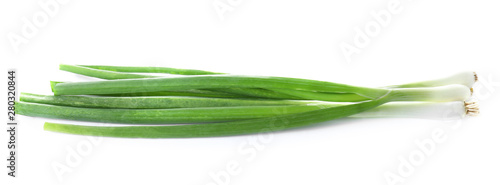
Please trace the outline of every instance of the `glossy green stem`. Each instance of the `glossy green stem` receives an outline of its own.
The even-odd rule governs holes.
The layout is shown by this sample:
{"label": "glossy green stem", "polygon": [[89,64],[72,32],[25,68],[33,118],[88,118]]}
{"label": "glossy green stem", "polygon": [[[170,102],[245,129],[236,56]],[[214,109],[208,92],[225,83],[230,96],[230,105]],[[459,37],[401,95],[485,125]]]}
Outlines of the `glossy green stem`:
{"label": "glossy green stem", "polygon": [[82,121],[118,123],[143,124],[158,124],[181,123],[197,123],[218,122],[239,120],[260,118],[286,114],[290,114],[315,110],[328,107],[324,105],[313,105],[271,106],[252,106],[230,107],[216,107],[194,108],[157,109],[123,109],[101,108],[86,108],[62,106],[22,102],[16,102],[16,113],[21,115],[39,117],[62,119]]}
{"label": "glossy green stem", "polygon": [[383,89],[360,87],[336,83],[303,79],[279,77],[240,76],[228,75],[204,75],[200,76],[189,76],[169,78],[124,79],[122,80],[102,81],[82,82],[55,83],[51,83],[54,94],[59,95],[75,95],[98,94],[136,93],[137,92],[151,92],[175,90],[205,89],[210,88],[262,88],[266,89],[270,88],[299,90],[308,91],[318,91],[338,93],[355,93],[372,98],[376,98],[388,92],[388,89]]}
{"label": "glossy green stem", "polygon": [[207,89],[214,92],[216,92],[229,93],[242,96],[254,98],[259,98],[276,99],[280,99],[299,100],[304,100],[305,98],[289,95],[266,89],[258,88],[231,88],[219,89],[215,89],[211,88],[213,89]]}
{"label": "glossy green stem", "polygon": [[369,110],[387,102],[390,101],[390,97],[386,96],[383,98],[371,101],[336,107],[321,109],[313,111],[256,119],[220,123],[204,124],[181,125],[169,126],[146,126],[124,127],[110,127],[88,126],[74,125],[51,123],[45,123],[44,130],[72,134],[111,137],[140,138],[182,138],[205,137],[214,137],[251,134],[284,130],[302,127],[318,123],[345,117]]}
{"label": "glossy green stem", "polygon": [[[205,90],[220,93],[228,93],[241,96],[252,98],[284,99],[303,100],[312,100],[335,101],[341,101],[345,102],[356,101],[363,101],[368,100],[368,98],[351,93],[346,93],[339,95],[330,95],[333,93],[310,92],[306,92],[298,90],[290,90],[286,93],[282,93],[267,89],[257,88],[210,88]],[[140,78],[137,74],[127,73],[123,73],[91,68],[80,66],[60,64],[60,69],[82,75],[104,79],[131,79]],[[145,76],[142,78],[159,77],[157,76]],[[132,70],[133,67],[126,67],[124,68]],[[291,91],[299,91],[297,92],[289,92]],[[296,95],[290,95],[291,93]],[[130,77],[126,75],[131,75]],[[108,76],[105,74],[109,74]]]}
{"label": "glossy green stem", "polygon": [[320,92],[302,91],[286,89],[270,89],[273,91],[280,93],[286,94],[292,96],[301,97],[302,99],[309,100],[329,101],[334,102],[357,102],[370,100],[370,98],[364,97],[357,94],[351,93],[328,93]]}
{"label": "glossy green stem", "polygon": [[126,97],[147,96],[177,96],[196,97],[202,97],[223,98],[248,98],[248,96],[244,96],[235,94],[231,94],[227,93],[219,92],[204,90],[200,90],[192,89],[194,90],[173,91],[148,92],[127,93],[107,94],[103,94],[95,95],[95,96],[116,97]]}
{"label": "glossy green stem", "polygon": [[187,75],[208,75],[221,74],[225,74],[223,73],[211,72],[207,71],[188,69],[169,68],[165,67],[150,67],[128,66],[113,66],[91,65],[79,65],[84,67],[97,69],[110,71],[121,72],[143,73],[166,73],[170,74]]}
{"label": "glossy green stem", "polygon": [[176,108],[216,107],[252,106],[286,105],[304,105],[311,104],[311,102],[301,101],[279,100],[261,100],[239,99],[217,98],[189,97],[163,96],[135,97],[106,97],[84,96],[63,96],[41,95],[26,93],[21,93],[20,101],[34,103],[67,106],[93,108],[117,108],[140,109],[153,109]]}
{"label": "glossy green stem", "polygon": [[146,78],[154,78],[158,76],[146,75],[139,74],[125,73],[109,71],[105,71],[97,69],[90,68],[71,65],[60,64],[58,69],[65,71],[96,78],[111,80],[120,79],[125,79]]}

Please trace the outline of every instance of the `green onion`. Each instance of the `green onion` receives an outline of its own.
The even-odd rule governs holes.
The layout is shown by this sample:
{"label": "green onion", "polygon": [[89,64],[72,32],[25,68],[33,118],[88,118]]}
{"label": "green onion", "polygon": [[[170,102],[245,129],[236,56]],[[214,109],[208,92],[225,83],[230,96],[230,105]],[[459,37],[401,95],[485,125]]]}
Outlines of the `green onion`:
{"label": "green onion", "polygon": [[212,88],[207,90],[214,92],[229,93],[242,96],[244,97],[255,98],[279,99],[287,99],[298,100],[305,99],[303,98],[289,95],[281,93],[267,89],[257,88],[227,88],[223,89],[217,88]]}
{"label": "green onion", "polygon": [[27,116],[43,117],[50,118],[84,121],[100,122],[119,123],[154,124],[179,123],[193,123],[216,122],[260,118],[286,114],[290,114],[315,110],[327,107],[329,105],[317,105],[313,104],[307,105],[275,106],[251,106],[229,107],[212,107],[190,108],[160,109],[129,109],[99,108],[86,108],[62,106],[22,102],[16,102],[16,113]]}
{"label": "green onion", "polygon": [[110,71],[106,71],[90,68],[77,66],[60,64],[59,66],[60,70],[62,70],[75,73],[102,79],[112,80],[119,79],[125,79],[146,78],[153,78],[157,76],[145,75],[138,74],[124,73]]}
{"label": "green onion", "polygon": [[[306,91],[290,89],[278,89],[274,88],[268,89],[246,88],[226,88],[224,89],[209,89],[209,92],[214,91],[222,93],[228,93],[240,95],[244,97],[256,97],[265,98],[284,99],[307,100],[315,100],[339,102],[356,102],[369,100],[369,98],[353,93],[331,93]],[[477,82],[477,75],[473,72],[463,72],[446,78],[422,82],[418,82],[394,86],[390,88],[401,88],[424,87],[428,87],[443,86],[451,84],[462,84],[471,87],[476,80]],[[116,79],[114,73],[110,71],[97,70],[95,69],[79,66],[72,66],[61,64],[59,69],[79,74],[106,79]],[[135,74],[123,73],[119,76],[123,79],[128,79],[128,75],[133,75]],[[110,69],[121,69],[110,66],[106,66]],[[132,71],[134,67],[124,67]],[[130,78],[138,78],[135,76],[130,76]],[[98,71],[97,74],[92,71]],[[109,72],[108,76],[104,75]],[[185,69],[177,69],[181,71]],[[168,73],[168,71],[164,71],[164,73]]]}
{"label": "green onion", "polygon": [[[403,104],[383,105],[375,109],[380,109],[372,112],[369,110],[389,101],[390,97],[385,97],[380,99],[372,101],[323,109],[301,113],[264,118],[220,123],[166,126],[136,126],[112,127],[72,125],[46,122],[44,126],[45,130],[49,131],[72,134],[111,137],[142,138],[180,138],[203,137],[214,137],[249,134],[285,130],[305,126],[349,116],[360,117],[380,117],[381,112],[389,113],[385,117],[415,116],[419,117],[432,115],[432,118],[455,118],[452,116],[462,116],[462,113],[468,113],[472,112],[477,113],[477,109],[475,104],[465,104],[470,109],[464,109],[464,104],[460,102],[455,102],[448,104],[430,104],[431,108],[429,110],[429,104],[417,104],[408,106]],[[451,106],[453,111],[448,112],[444,111]],[[418,112],[408,114],[407,111],[416,111]],[[437,110],[437,114],[432,111]],[[428,106],[424,108],[421,106]],[[446,115],[443,117],[439,116]]]}
{"label": "green onion", "polygon": [[448,77],[434,80],[425,81],[412,83],[399,85],[389,86],[389,88],[407,88],[426,87],[430,87],[443,86],[453,84],[459,84],[464,85],[470,88],[472,88],[473,84],[477,81],[478,78],[476,73],[474,72],[462,72]]}
{"label": "green onion", "polygon": [[[214,107],[249,106],[291,105],[317,105],[327,107],[349,105],[346,103],[307,101],[279,100],[259,100],[237,99],[213,98],[189,97],[101,97],[79,96],[63,96],[41,95],[25,93],[21,93],[20,100],[24,102],[64,106],[90,108],[115,108],[138,109],[154,109],[177,108]],[[460,118],[466,115],[474,115],[478,114],[477,103],[467,103],[460,101],[454,101],[452,102],[437,103],[425,102],[398,102],[385,104],[370,110],[353,115],[352,117],[366,118],[373,117],[392,117],[423,118],[433,119],[440,118]]]}
{"label": "green onion", "polygon": [[[227,76],[219,75],[217,76],[195,76],[171,78],[161,78],[131,79],[107,81],[83,82],[57,83],[52,83],[52,88],[55,95],[70,95],[103,94],[125,93],[148,92],[175,90],[202,89],[208,87],[227,88],[236,87],[286,89],[295,89],[309,91],[322,91],[339,92],[356,93],[368,97],[378,98],[391,91],[391,89],[366,88],[328,82],[312,81],[301,79],[274,77],[261,77]],[[468,87],[461,85],[450,85],[441,87],[425,88],[410,88],[392,89],[396,97],[395,101],[452,101],[463,100],[471,96],[471,92]]]}
{"label": "green onion", "polygon": [[285,94],[292,96],[301,97],[301,99],[310,100],[330,101],[335,102],[357,102],[369,100],[371,99],[369,98],[352,93],[332,93],[318,92],[304,91],[285,89],[272,89],[272,91],[273,91]]}
{"label": "green onion", "polygon": [[[91,68],[82,66],[60,64],[60,70],[68,71],[73,73],[96,78],[112,80],[121,79],[149,78],[156,77],[161,77],[159,76],[140,75],[136,74],[117,72],[98,69]],[[270,90],[257,88],[233,88],[229,89],[225,88],[214,88],[210,89],[206,89],[201,91],[214,92],[209,94],[214,94],[221,93],[230,94],[242,97],[259,98],[282,99],[302,99],[300,98],[291,96],[274,92]],[[126,71],[130,71],[134,67],[125,67],[125,69],[131,69]],[[184,71],[187,69],[175,69],[175,71]],[[196,71],[188,74],[193,74],[200,75]],[[170,73],[172,71],[166,70]],[[174,69],[172,68],[166,68],[169,69]],[[190,69],[186,71],[191,71]],[[218,74],[217,72],[213,74]],[[212,97],[217,97],[216,95]]]}
{"label": "green onion", "polygon": [[171,91],[149,92],[126,93],[108,94],[104,94],[94,95],[97,96],[118,97],[124,97],[145,96],[182,96],[199,97],[203,97],[224,98],[247,98],[249,97],[235,94],[231,94],[222,92],[218,92],[205,90],[201,90],[193,89],[193,90]]}
{"label": "green onion", "polygon": [[[219,92],[206,90],[191,89],[189,90],[178,90],[151,92],[140,92],[128,93],[106,94],[91,94],[89,95],[108,96],[123,96],[127,97],[132,96],[188,96],[209,97],[230,98],[245,98],[248,96],[245,96],[223,92]],[[51,87],[54,92],[53,88],[56,84],[65,83],[67,82],[50,81]]]}
{"label": "green onion", "polygon": [[225,73],[222,73],[212,72],[199,70],[185,69],[170,68],[164,67],[140,67],[136,66],[132,67],[122,66],[110,66],[88,65],[79,65],[84,67],[97,69],[110,71],[121,72],[143,73],[166,73],[170,74],[189,75],[206,75],[223,74]]}
{"label": "green onion", "polygon": [[310,80],[293,78],[277,77],[262,77],[223,75],[203,75],[201,76],[189,76],[170,78],[156,78],[134,79],[129,79],[106,81],[80,82],[56,83],[52,83],[52,88],[55,95],[75,95],[98,94],[133,93],[138,92],[150,92],[174,90],[206,89],[207,88],[264,88],[289,89],[309,91],[318,91],[340,93],[356,93],[366,97],[377,98],[389,91],[386,89],[359,87],[336,83]]}
{"label": "green onion", "polygon": [[44,126],[45,130],[50,131],[73,134],[112,137],[141,138],[181,138],[204,137],[214,137],[249,134],[284,130],[301,127],[317,123],[345,117],[359,113],[373,108],[390,101],[390,96],[385,96],[379,99],[371,101],[342,106],[339,106],[300,113],[294,114],[276,116],[264,118],[218,123],[181,125],[167,126],[135,126],[113,127],[88,126],[51,123],[47,122]]}
{"label": "green onion", "polygon": [[335,119],[347,116],[362,118],[371,117],[409,117],[435,119],[457,119],[462,117],[466,114],[471,115],[477,114],[477,107],[475,103],[452,102],[442,103],[415,103],[411,104],[403,103],[394,103],[383,105],[370,110],[385,100],[378,100],[369,102],[337,107],[302,113],[265,118],[221,123],[186,125],[164,126],[115,126],[111,127],[71,125],[46,122],[44,126],[44,130],[72,134],[112,137],[143,138],[176,138],[199,137],[212,137],[247,134],[265,132],[284,130],[309,125],[316,123]]}
{"label": "green onion", "polygon": [[[477,74],[474,72],[466,71],[468,72],[463,72],[444,78],[426,81],[411,83],[398,85],[388,86],[391,88],[405,88],[428,87],[444,86],[446,85],[459,84],[467,86],[471,88],[478,79]],[[106,66],[84,65],[80,65],[89,68],[111,71],[120,72],[128,72],[151,73],[165,73],[170,74],[193,75],[198,75],[227,74],[223,73],[210,72],[206,71],[198,72],[200,70],[182,69],[171,68],[157,67],[134,67],[112,66]],[[82,70],[81,73],[85,73]],[[183,73],[179,73],[180,70]]]}
{"label": "green onion", "polygon": [[361,118],[409,118],[432,119],[439,119],[450,120],[459,119],[465,117],[466,115],[471,116],[475,116],[479,114],[478,105],[474,102],[452,101],[454,102],[442,102],[438,103],[422,102],[398,102],[385,104],[370,110],[353,115],[350,117]]}
{"label": "green onion", "polygon": [[[478,113],[477,105],[473,103],[455,102],[463,101],[471,96],[473,84],[477,78],[474,73],[462,73],[448,78],[379,88],[372,88],[305,79],[278,77],[240,76],[196,70],[148,67],[90,66],[82,66],[60,65],[62,70],[97,78],[108,79],[107,81],[77,82],[50,82],[55,96],[48,96],[23,93],[20,102],[16,102],[16,113],[28,116],[98,122],[139,124],[134,126],[88,126],[45,123],[45,130],[73,134],[117,137],[164,138],[210,137],[237,135],[284,130],[296,128],[345,117],[392,117],[453,118],[453,116],[474,115]],[[189,75],[177,77],[160,77],[133,73],[163,73]],[[144,124],[175,124],[177,125],[148,126]],[[421,103],[423,102],[443,102],[445,103]],[[298,100],[316,100],[314,101],[296,101]]]}
{"label": "green onion", "polygon": [[[246,97],[277,99],[293,99],[298,100],[302,99],[311,100],[334,101],[346,101],[345,93],[339,96],[331,95],[332,93],[327,94],[326,96],[319,92],[306,92],[298,90],[289,90],[284,93],[279,93],[274,90],[265,89],[259,88],[213,88],[209,89],[206,89],[206,91],[210,92],[228,93]],[[109,71],[98,69],[90,68],[82,66],[69,65],[61,64],[59,69],[66,71],[82,75],[104,79],[109,79],[113,80],[120,79],[130,79],[141,78],[141,75],[134,74],[128,73],[124,73]],[[349,96],[353,100],[360,101],[369,100],[365,97],[363,97],[356,94],[350,94]],[[142,78],[160,77],[158,76],[148,76],[144,75]],[[132,69],[132,67],[125,67],[128,69]],[[291,94],[295,94],[299,96],[289,95]],[[177,70],[183,70],[182,68]]]}
{"label": "green onion", "polygon": [[[23,115],[77,120],[84,121],[91,121],[121,123],[181,123],[204,122],[227,121],[242,119],[248,119],[272,116],[277,115],[276,110],[283,110],[281,114],[295,113],[314,110],[321,108],[327,108],[336,105],[321,104],[299,105],[267,106],[251,106],[229,107],[191,108],[165,109],[111,109],[81,108],[41,104],[20,102],[16,106],[17,112]],[[461,85],[451,85],[442,87],[426,88],[416,88],[396,89],[388,90],[386,94],[379,98],[387,97],[388,101],[455,101],[467,99],[471,93],[468,87]]]}
{"label": "green onion", "polygon": [[472,89],[471,89],[466,86],[462,85],[447,85],[445,86],[433,87],[411,88],[404,88],[392,89],[394,98],[393,101],[421,101],[438,102],[459,101],[463,101],[471,97],[472,93]]}
{"label": "green onion", "polygon": [[66,106],[94,108],[122,108],[145,109],[183,108],[208,107],[221,107],[244,106],[256,106],[279,105],[305,105],[310,104],[313,102],[300,101],[278,100],[261,100],[217,98],[191,97],[161,96],[137,97],[106,97],[84,96],[63,96],[41,95],[26,93],[21,93],[20,101],[34,103]]}

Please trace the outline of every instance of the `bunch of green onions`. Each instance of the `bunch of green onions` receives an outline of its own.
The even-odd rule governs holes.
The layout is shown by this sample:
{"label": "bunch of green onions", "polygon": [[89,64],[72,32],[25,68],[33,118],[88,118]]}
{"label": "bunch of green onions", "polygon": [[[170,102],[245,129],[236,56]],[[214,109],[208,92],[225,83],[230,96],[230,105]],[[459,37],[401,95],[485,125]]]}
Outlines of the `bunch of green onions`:
{"label": "bunch of green onions", "polygon": [[[144,138],[172,138],[211,137],[250,134],[254,133],[276,131],[300,127],[344,117],[392,117],[439,118],[460,118],[466,115],[476,115],[478,111],[477,104],[464,102],[472,95],[472,85],[478,80],[474,72],[465,72],[443,79],[376,88],[363,87],[322,81],[280,77],[241,76],[197,70],[167,68],[163,67],[85,66],[81,65],[60,65],[61,70],[106,80],[82,82],[50,82],[54,95],[21,94],[20,101],[16,103],[16,112],[22,115],[49,118],[96,122],[134,124],[129,126],[88,126],[47,122],[44,126],[45,130],[72,134],[115,137]],[[176,77],[165,77],[154,75],[154,73],[176,74]]]}

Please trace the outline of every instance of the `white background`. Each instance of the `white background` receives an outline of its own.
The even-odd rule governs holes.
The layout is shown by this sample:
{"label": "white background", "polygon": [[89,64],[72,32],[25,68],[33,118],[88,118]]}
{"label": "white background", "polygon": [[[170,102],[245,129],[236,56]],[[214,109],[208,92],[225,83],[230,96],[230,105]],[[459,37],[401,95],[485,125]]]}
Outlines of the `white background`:
{"label": "white background", "polygon": [[[338,120],[316,127],[263,135],[271,139],[259,141],[259,135],[195,139],[126,139],[104,138],[93,143],[87,137],[54,133],[43,131],[43,123],[49,119],[18,116],[20,122],[18,144],[18,177],[14,179],[0,174],[1,184],[141,184],[217,184],[211,174],[227,174],[226,165],[238,163],[238,173],[225,176],[224,184],[388,184],[384,174],[391,173],[399,176],[400,157],[407,159],[414,153],[422,152],[414,142],[431,139],[432,133],[440,130],[446,135],[444,142],[436,144],[436,149],[397,184],[499,184],[500,164],[500,124],[498,119],[500,82],[498,62],[500,47],[499,3],[495,1],[367,0],[339,1],[290,1],[282,0],[266,1],[244,0],[166,1],[70,0],[66,3],[58,2],[59,8],[31,35],[23,35],[24,18],[34,23],[33,17],[48,13],[38,5],[49,0],[23,1],[5,1],[0,2],[0,58],[3,73],[9,68],[17,69],[19,91],[44,94],[50,94],[49,80],[93,80],[58,70],[58,63],[145,66],[161,66],[207,70],[237,74],[297,77],[376,87],[386,85],[437,78],[465,70],[475,70],[480,76],[480,83],[476,85],[476,98],[481,104],[481,116],[452,122],[418,119],[378,119]],[[370,42],[347,60],[341,49],[342,42],[353,46],[357,28],[364,30],[366,25],[380,25],[369,12],[388,12],[395,4],[399,11],[390,14],[391,19],[369,38]],[[75,149],[90,143],[91,149],[76,164],[67,164],[66,159]],[[2,158],[7,155],[7,133],[3,130],[0,150]],[[56,164],[67,165],[71,171],[58,176],[52,167]],[[14,47],[9,39],[13,34],[24,37],[26,42]],[[228,8],[221,16],[214,4]]]}

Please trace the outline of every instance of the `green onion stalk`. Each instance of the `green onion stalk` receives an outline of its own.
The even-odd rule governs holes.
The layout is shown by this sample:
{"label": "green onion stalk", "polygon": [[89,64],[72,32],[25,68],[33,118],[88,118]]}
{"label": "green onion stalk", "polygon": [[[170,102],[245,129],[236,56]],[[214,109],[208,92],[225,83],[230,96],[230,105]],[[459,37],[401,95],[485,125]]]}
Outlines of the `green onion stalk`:
{"label": "green onion stalk", "polygon": [[[321,81],[279,77],[241,76],[195,70],[147,67],[91,66],[82,66],[60,65],[61,70],[108,80],[108,81],[74,82],[52,82],[51,86],[54,96],[23,93],[19,102],[16,103],[16,112],[23,115],[51,118],[98,122],[139,124],[139,126],[110,126],[104,127],[60,124],[47,122],[44,126],[45,130],[73,134],[115,137],[162,138],[211,137],[250,134],[291,129],[345,117],[412,117],[435,118],[444,114],[442,110],[454,110],[447,117],[478,114],[477,104],[463,102],[472,95],[471,87],[477,79],[475,73],[466,72],[442,79],[377,88],[364,87]],[[161,77],[134,73],[164,73],[186,75],[178,77]],[[172,124],[178,125],[145,126],[141,124]]]}
{"label": "green onion stalk", "polygon": [[[356,102],[369,100],[369,98],[353,93],[335,93],[304,91],[300,90],[280,89],[272,88],[268,89],[254,88],[223,88],[221,89],[209,89],[206,91],[211,92],[226,93],[235,94],[244,97],[254,97],[278,99],[289,99],[316,100],[338,102]],[[206,75],[223,74],[225,73],[207,72],[198,72],[200,70],[180,69],[157,67],[133,67],[111,66],[82,66],[61,64],[59,69],[66,71],[87,76],[105,79],[122,79],[141,78],[138,74],[128,73],[121,73],[124,72],[142,72],[157,73],[180,74],[179,71],[183,71],[182,75]],[[385,87],[388,88],[407,88],[430,87],[434,87],[455,84],[459,84],[467,86],[471,89],[473,84],[477,81],[477,75],[473,72],[462,72],[452,76],[440,79],[427,81],[404,84]],[[158,76],[142,75],[143,78],[159,77]]]}

